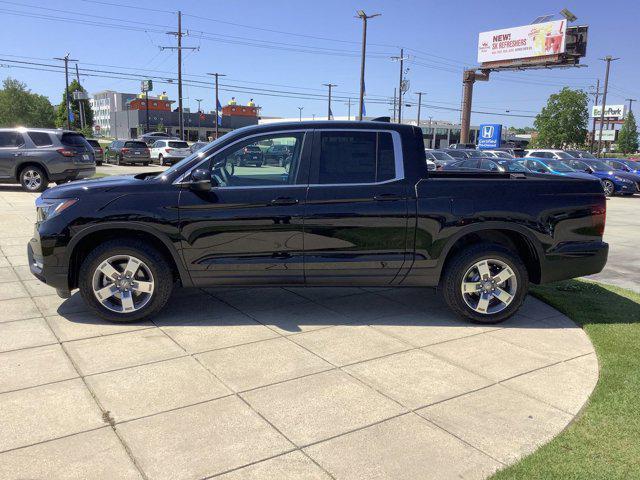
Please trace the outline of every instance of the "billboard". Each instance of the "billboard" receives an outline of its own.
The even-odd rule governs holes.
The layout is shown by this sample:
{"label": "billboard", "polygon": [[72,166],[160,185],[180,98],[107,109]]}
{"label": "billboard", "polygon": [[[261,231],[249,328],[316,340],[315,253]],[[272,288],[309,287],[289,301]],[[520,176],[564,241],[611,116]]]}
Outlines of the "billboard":
{"label": "billboard", "polygon": [[478,45],[478,63],[486,63],[509,60],[526,59],[558,55],[565,53],[566,41],[566,19],[510,28],[479,33]]}
{"label": "billboard", "polygon": [[[622,119],[625,115],[625,105],[606,105],[604,115],[605,118],[614,119]],[[595,118],[600,118],[602,111],[602,105],[593,106],[591,116]]]}
{"label": "billboard", "polygon": [[502,125],[498,124],[482,124],[479,126],[478,147],[480,149],[490,149],[499,148],[501,144]]}

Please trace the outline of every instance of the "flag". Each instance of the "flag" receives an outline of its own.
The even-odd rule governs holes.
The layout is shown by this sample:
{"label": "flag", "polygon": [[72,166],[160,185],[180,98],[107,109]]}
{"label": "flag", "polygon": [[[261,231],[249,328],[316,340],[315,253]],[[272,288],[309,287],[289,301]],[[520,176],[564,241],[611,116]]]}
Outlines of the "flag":
{"label": "flag", "polygon": [[331,119],[335,116],[333,116],[333,113],[330,106],[329,108],[329,119]]}
{"label": "flag", "polygon": [[219,111],[223,110],[222,109],[222,106],[219,101],[218,99],[216,105],[216,110]]}
{"label": "flag", "polygon": [[216,122],[218,126],[221,126],[222,124],[222,117],[221,113],[222,109],[222,105],[220,104],[219,100],[216,100],[216,113],[215,111],[216,117]]}
{"label": "flag", "polygon": [[362,113],[363,117],[366,116],[366,109],[364,101],[363,100],[362,107]]}

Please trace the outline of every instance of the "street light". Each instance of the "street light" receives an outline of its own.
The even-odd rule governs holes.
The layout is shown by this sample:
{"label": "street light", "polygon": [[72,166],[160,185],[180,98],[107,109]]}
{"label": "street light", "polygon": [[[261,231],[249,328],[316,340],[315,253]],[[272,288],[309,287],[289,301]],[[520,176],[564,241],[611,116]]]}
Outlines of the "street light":
{"label": "street light", "polygon": [[299,110],[299,121],[302,121],[302,111],[304,107],[297,107]]}
{"label": "street light", "polygon": [[358,119],[362,122],[363,116],[364,104],[365,82],[365,69],[366,47],[367,25],[367,20],[382,15],[378,13],[372,15],[368,15],[362,10],[357,10],[357,17],[361,19],[363,23],[362,46],[361,62],[360,83]]}

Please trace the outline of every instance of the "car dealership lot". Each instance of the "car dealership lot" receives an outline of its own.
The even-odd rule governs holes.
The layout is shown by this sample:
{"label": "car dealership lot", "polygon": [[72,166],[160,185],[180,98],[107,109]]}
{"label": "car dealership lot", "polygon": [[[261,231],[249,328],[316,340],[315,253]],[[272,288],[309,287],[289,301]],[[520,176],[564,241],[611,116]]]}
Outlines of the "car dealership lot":
{"label": "car dealership lot", "polygon": [[[107,324],[88,314],[77,293],[65,301],[29,274],[25,249],[33,227],[35,195],[0,185],[0,412],[0,478],[60,477],[71,472],[78,478],[197,478],[227,473],[228,478],[259,477],[290,478],[387,478],[450,477],[481,478],[529,452],[561,431],[582,406],[597,380],[597,360],[584,333],[556,311],[530,298],[517,316],[500,326],[476,326],[456,320],[432,290],[415,289],[295,288],[177,290],[165,311],[152,322],[124,325]],[[633,215],[619,215],[638,199],[612,199],[608,203],[613,261],[631,265],[631,229],[621,225]],[[146,172],[144,167],[120,167]]]}

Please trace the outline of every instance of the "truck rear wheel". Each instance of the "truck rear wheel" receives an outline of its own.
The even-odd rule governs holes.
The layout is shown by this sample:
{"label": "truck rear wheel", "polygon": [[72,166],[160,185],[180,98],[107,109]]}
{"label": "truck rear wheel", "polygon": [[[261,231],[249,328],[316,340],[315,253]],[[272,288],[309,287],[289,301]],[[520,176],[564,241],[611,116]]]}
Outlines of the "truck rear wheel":
{"label": "truck rear wheel", "polygon": [[449,307],[457,314],[476,323],[491,324],[506,320],[518,310],[525,298],[529,284],[527,270],[519,256],[512,251],[498,244],[482,244],[469,247],[456,254],[446,268],[441,281],[441,287],[444,298]]}
{"label": "truck rear wheel", "polygon": [[78,276],[80,291],[85,303],[99,316],[111,322],[130,322],[142,320],[151,317],[159,312],[168,300],[173,288],[173,277],[171,269],[164,257],[154,248],[141,241],[132,239],[107,241],[91,251],[82,263]]}

